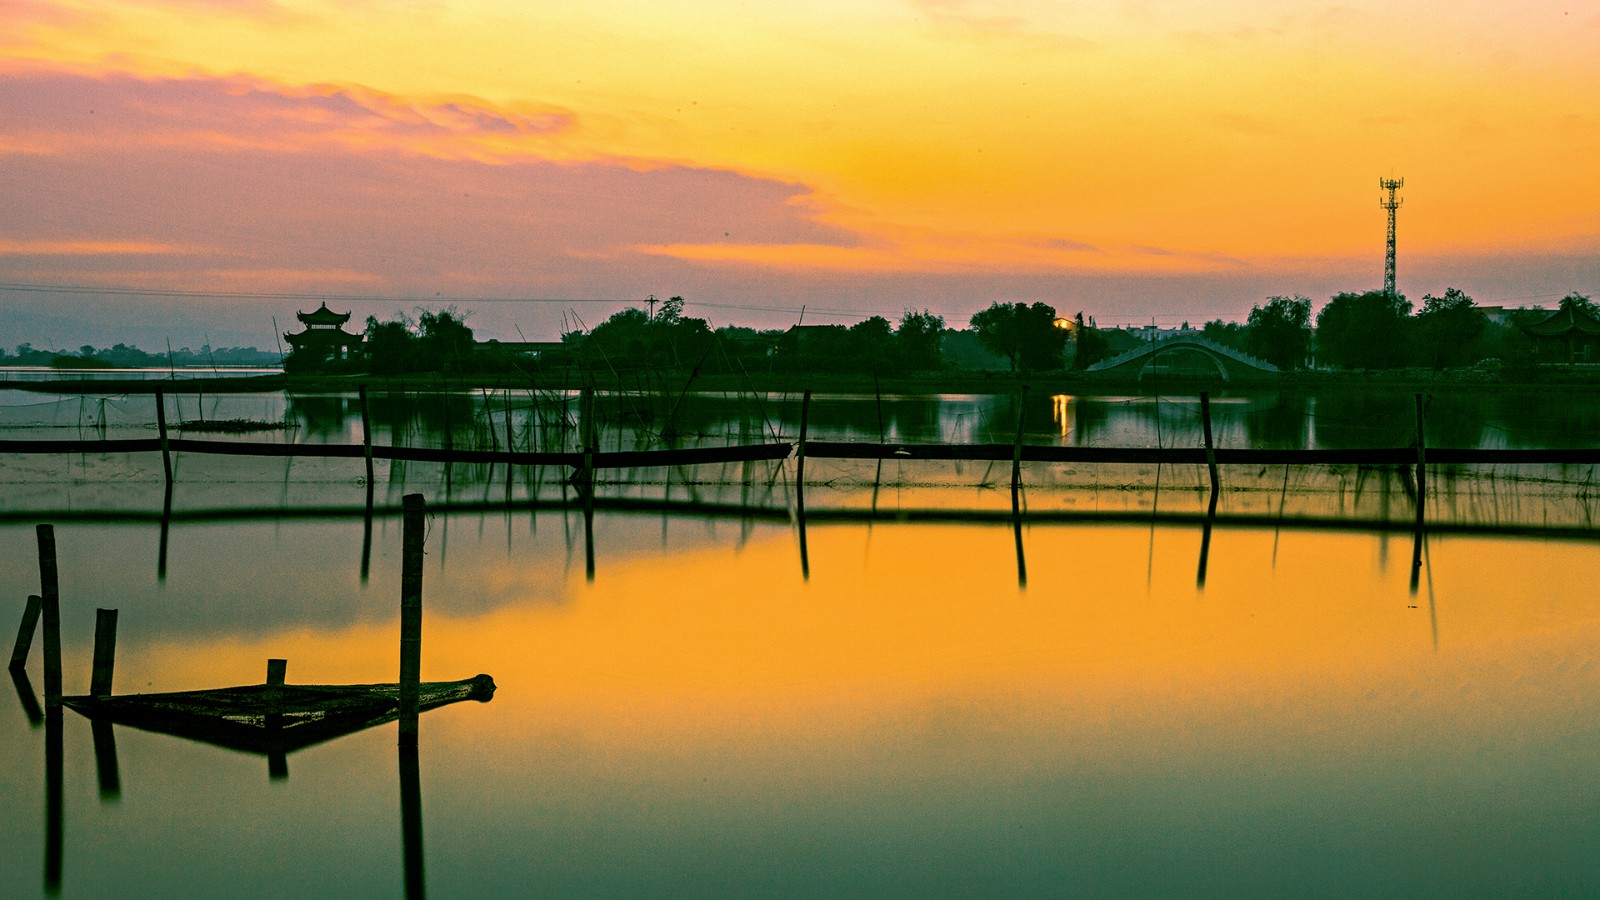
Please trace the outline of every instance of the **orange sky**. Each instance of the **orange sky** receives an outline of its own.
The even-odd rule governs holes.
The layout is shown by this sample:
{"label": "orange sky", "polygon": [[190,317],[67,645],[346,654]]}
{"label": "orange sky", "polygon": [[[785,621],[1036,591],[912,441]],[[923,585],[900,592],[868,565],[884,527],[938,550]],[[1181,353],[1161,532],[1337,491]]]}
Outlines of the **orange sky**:
{"label": "orange sky", "polygon": [[[1031,299],[1116,320],[1239,317],[1268,294],[1374,288],[1382,278],[1383,218],[1377,178],[1404,175],[1399,289],[1414,299],[1458,285],[1485,303],[1549,301],[1571,290],[1600,293],[1600,168],[1600,9],[1593,4],[1401,3],[1084,3],[936,0],[810,3],[342,4],[264,0],[0,0],[0,177],[11,200],[0,214],[0,282],[359,296],[342,307],[388,314],[411,298],[472,298],[480,331],[551,333],[560,304],[492,304],[495,297],[614,301],[580,308],[591,321],[647,294],[683,294],[716,324],[786,320],[803,304],[838,318],[929,306],[957,325],[994,299]],[[14,327],[118,315],[173,322],[204,315],[248,331],[272,313],[286,319],[296,299],[113,301],[2,291]]]}

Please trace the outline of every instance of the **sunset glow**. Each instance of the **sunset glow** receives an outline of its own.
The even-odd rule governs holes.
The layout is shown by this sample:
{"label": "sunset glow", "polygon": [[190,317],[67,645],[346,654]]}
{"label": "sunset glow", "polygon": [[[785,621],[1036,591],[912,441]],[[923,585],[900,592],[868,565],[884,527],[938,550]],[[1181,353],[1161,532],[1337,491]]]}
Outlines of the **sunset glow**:
{"label": "sunset glow", "polygon": [[[393,7],[301,1],[10,2],[0,43],[0,177],[11,200],[0,218],[0,280],[17,283],[204,289],[245,284],[262,291],[347,291],[352,282],[383,296],[639,300],[649,292],[732,306],[838,306],[869,314],[930,305],[957,323],[995,299],[1036,298],[1111,320],[1159,316],[1239,318],[1267,294],[1366,288],[1381,274],[1383,225],[1375,180],[1392,172],[1407,177],[1401,221],[1401,290],[1413,297],[1458,285],[1486,304],[1600,288],[1600,169],[1599,13],[1590,7],[1423,4],[1107,3],[1066,6],[1022,0],[925,0],[740,6],[619,2],[525,8],[487,2]],[[545,333],[559,309],[483,310],[480,325],[507,332],[513,319]],[[196,312],[254,324],[261,310],[197,305]]]}

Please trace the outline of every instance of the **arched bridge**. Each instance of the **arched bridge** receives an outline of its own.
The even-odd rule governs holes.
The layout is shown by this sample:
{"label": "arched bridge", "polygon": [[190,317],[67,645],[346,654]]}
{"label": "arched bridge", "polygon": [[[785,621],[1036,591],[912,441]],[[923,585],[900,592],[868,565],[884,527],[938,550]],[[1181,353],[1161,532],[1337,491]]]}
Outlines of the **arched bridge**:
{"label": "arched bridge", "polygon": [[1140,378],[1165,376],[1178,377],[1208,377],[1213,375],[1224,382],[1236,377],[1257,377],[1281,372],[1275,365],[1197,335],[1180,335],[1147,344],[1087,367],[1088,372],[1111,372]]}

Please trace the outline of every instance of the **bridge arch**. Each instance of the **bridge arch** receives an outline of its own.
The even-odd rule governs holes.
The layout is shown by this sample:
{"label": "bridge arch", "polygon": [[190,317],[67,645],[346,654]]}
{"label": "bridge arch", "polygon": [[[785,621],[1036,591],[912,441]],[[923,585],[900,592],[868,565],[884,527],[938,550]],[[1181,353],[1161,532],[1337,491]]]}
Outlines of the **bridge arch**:
{"label": "bridge arch", "polygon": [[1086,371],[1116,373],[1142,378],[1160,373],[1163,367],[1162,358],[1170,360],[1176,353],[1188,358],[1199,357],[1210,363],[1220,380],[1229,381],[1236,377],[1254,377],[1280,373],[1278,367],[1265,361],[1193,334],[1181,334],[1156,342],[1142,345],[1117,356],[1089,366]]}

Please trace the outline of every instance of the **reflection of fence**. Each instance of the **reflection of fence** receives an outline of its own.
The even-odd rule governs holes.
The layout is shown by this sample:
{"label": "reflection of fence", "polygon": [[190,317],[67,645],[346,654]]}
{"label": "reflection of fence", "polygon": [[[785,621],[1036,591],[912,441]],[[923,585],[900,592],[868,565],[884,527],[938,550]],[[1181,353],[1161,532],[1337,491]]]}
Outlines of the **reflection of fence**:
{"label": "reflection of fence", "polygon": [[[912,443],[808,440],[803,407],[799,440],[711,447],[603,451],[582,420],[578,425],[584,450],[548,451],[391,446],[372,444],[365,389],[360,392],[363,444],[297,444],[170,437],[161,392],[157,390],[158,437],[128,439],[0,440],[0,453],[44,455],[162,453],[167,482],[173,480],[170,457],[173,452],[221,456],[365,459],[370,481],[372,460],[566,467],[590,476],[595,470],[687,466],[782,460],[791,456],[840,460],[1021,462],[1206,466],[1213,474],[1222,466],[1409,466],[1496,465],[1600,465],[1600,447],[1545,449],[1508,448],[1494,449],[1425,447],[1421,406],[1417,410],[1416,437],[1408,446],[1334,449],[1230,448],[1215,446],[1210,438],[1209,395],[1200,394],[1206,445],[1151,447],[1056,446],[1023,443],[1020,413],[1016,440],[1011,443]],[[580,398],[580,418],[592,418],[592,395]]]}

